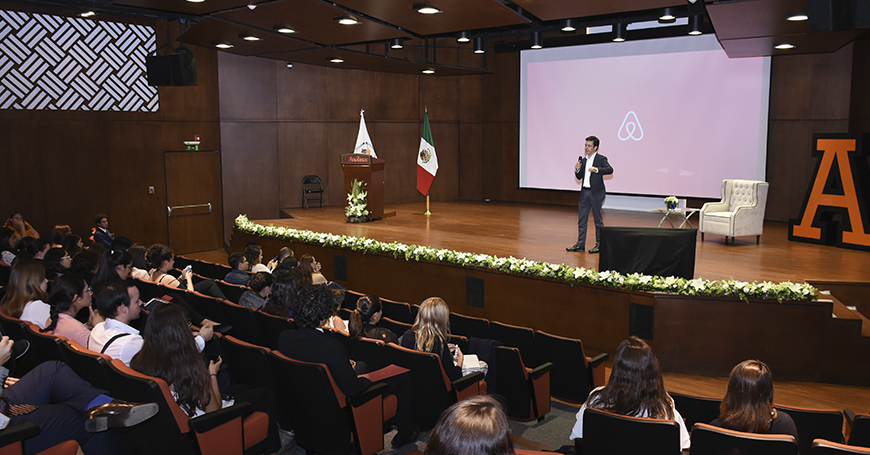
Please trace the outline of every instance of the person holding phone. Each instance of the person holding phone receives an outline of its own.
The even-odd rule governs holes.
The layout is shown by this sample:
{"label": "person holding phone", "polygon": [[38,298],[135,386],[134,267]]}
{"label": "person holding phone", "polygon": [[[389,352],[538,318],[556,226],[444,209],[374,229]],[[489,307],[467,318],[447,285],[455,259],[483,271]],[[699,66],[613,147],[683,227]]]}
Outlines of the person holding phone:
{"label": "person holding phone", "polygon": [[580,199],[578,205],[578,241],[572,246],[565,249],[571,252],[581,252],[585,250],[588,219],[589,212],[592,211],[595,225],[595,245],[588,253],[599,253],[600,230],[604,225],[601,209],[606,195],[606,191],[603,176],[613,174],[613,169],[605,156],[598,153],[600,141],[596,136],[588,136],[585,141],[584,151],[585,155],[580,157],[574,167],[575,178],[581,181]]}

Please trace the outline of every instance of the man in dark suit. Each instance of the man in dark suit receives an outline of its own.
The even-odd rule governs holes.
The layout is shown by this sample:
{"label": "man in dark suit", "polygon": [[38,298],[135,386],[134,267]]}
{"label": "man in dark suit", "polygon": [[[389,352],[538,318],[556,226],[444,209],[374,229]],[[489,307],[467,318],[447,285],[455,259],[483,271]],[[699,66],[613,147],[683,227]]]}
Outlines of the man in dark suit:
{"label": "man in dark suit", "polygon": [[[352,396],[367,390],[372,383],[366,374],[358,375],[352,367],[346,349],[342,343],[323,332],[322,327],[339,303],[333,290],[325,285],[311,285],[301,291],[296,298],[293,311],[298,330],[286,330],[279,336],[279,351],[290,358],[301,361],[326,364],[336,384],[345,395]],[[389,386],[390,393],[396,396],[397,401],[396,416],[397,435],[392,439],[392,446],[396,449],[417,440],[419,432],[415,429],[411,407],[409,378],[406,373],[382,380]]]}
{"label": "man in dark suit", "polygon": [[573,246],[566,248],[567,251],[576,252],[583,252],[585,248],[586,235],[589,211],[592,210],[595,226],[595,245],[588,253],[599,253],[600,231],[604,224],[601,210],[606,193],[603,176],[612,174],[613,170],[605,156],[598,153],[599,139],[593,135],[585,139],[585,155],[575,165],[575,178],[581,181],[581,189],[578,207],[578,240]]}
{"label": "man in dark suit", "polygon": [[108,217],[104,214],[98,214],[95,218],[95,224],[92,241],[101,243],[107,247],[105,248],[111,249],[114,236],[108,229]]}

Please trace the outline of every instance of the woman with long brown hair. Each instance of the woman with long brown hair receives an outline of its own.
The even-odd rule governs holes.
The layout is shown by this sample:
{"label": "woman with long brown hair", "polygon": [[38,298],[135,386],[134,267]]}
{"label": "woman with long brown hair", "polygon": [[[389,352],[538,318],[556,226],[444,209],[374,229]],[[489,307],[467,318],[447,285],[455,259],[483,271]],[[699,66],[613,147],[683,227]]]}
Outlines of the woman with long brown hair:
{"label": "woman with long brown hair", "polygon": [[583,439],[583,418],[586,408],[594,408],[622,415],[667,420],[674,420],[680,425],[680,448],[685,449],[690,446],[689,434],[684,421],[674,405],[673,400],[665,389],[662,375],[657,359],[648,344],[633,335],[619,345],[610,378],[605,386],[599,387],[592,391],[576,416],[577,420],[570,437],[572,439]]}
{"label": "woman with long brown hair", "polygon": [[[206,364],[198,351],[188,323],[186,311],[180,305],[164,304],[155,309],[150,315],[143,334],[144,342],[140,351],[131,359],[130,367],[142,373],[160,378],[167,382],[177,403],[189,417],[195,417],[233,404],[222,400],[217,377],[222,362],[220,358],[215,361],[211,360]],[[247,390],[234,395],[235,400],[248,402],[269,415],[269,426],[268,443],[264,453],[274,453],[281,447],[277,429],[275,399],[270,390],[264,388]]]}
{"label": "woman with long brown hair", "polygon": [[738,431],[754,433],[783,434],[791,435],[797,438],[797,429],[791,417],[786,413],[775,409],[773,405],[774,389],[771,371],[766,364],[758,360],[747,360],[735,366],[730,373],[725,396],[720,406],[720,417],[710,424]]}
{"label": "woman with long brown hair", "polygon": [[44,301],[49,299],[46,291],[48,282],[44,266],[39,260],[25,259],[16,262],[11,271],[8,289],[0,305],[5,313],[12,317],[32,322],[41,328],[45,327],[50,316],[50,306]]}
{"label": "woman with long brown hair", "polygon": [[381,340],[387,343],[391,343],[398,344],[398,337],[390,330],[377,325],[382,317],[382,304],[380,298],[376,295],[370,294],[362,296],[358,299],[356,308],[351,314],[348,325],[349,335],[353,338],[363,337]]}
{"label": "woman with long brown hair", "polygon": [[449,308],[444,300],[438,297],[431,297],[422,302],[416,319],[411,329],[402,334],[401,345],[407,348],[434,353],[439,355],[444,369],[451,381],[462,378],[462,367],[464,356],[459,347],[448,343],[450,331],[449,322]]}

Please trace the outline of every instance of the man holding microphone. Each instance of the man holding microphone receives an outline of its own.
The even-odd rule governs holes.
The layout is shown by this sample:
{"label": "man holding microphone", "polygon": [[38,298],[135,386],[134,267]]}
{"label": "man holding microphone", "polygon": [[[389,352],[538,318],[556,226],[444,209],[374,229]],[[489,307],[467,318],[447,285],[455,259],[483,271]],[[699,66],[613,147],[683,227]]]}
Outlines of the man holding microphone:
{"label": "man holding microphone", "polygon": [[578,210],[578,241],[572,246],[565,249],[571,252],[583,252],[585,248],[586,235],[589,211],[592,210],[595,226],[595,245],[588,253],[599,253],[600,230],[604,225],[601,210],[606,193],[603,176],[612,174],[613,170],[605,156],[598,153],[600,140],[595,136],[590,136],[585,139],[585,157],[581,156],[575,166],[575,178],[582,182]]}

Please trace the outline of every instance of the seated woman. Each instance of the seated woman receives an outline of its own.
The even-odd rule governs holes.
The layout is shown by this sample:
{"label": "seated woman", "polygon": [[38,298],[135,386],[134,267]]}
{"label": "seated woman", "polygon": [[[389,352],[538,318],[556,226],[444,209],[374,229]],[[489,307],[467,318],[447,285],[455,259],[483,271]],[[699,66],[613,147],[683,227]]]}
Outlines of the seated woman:
{"label": "seated woman", "polygon": [[17,256],[18,259],[33,259],[42,260],[50,247],[50,243],[44,239],[35,239],[31,237],[25,237],[20,240],[17,246],[18,251]]}
{"label": "seated woman", "polygon": [[3,264],[11,266],[16,259],[17,251],[16,247],[21,238],[19,234],[11,229],[5,228],[0,228],[0,260]]}
{"label": "seated woman", "polygon": [[59,277],[68,272],[72,264],[72,257],[62,248],[52,248],[44,255],[43,263],[46,271],[46,275],[49,280],[54,280]]}
{"label": "seated woman", "polygon": [[249,269],[252,273],[263,272],[271,272],[269,268],[262,263],[263,256],[262,249],[259,245],[250,245],[245,249],[244,255],[249,265]]}
{"label": "seated woman", "polygon": [[364,337],[380,340],[386,343],[391,343],[398,344],[398,338],[391,330],[383,328],[377,325],[382,317],[382,305],[378,296],[370,294],[360,297],[357,302],[357,306],[350,316],[348,327],[349,335],[354,338]]}
{"label": "seated woman", "polygon": [[173,268],[175,256],[172,249],[161,244],[154,244],[148,249],[147,258],[154,268],[149,271],[149,280],[166,286],[185,289],[192,292],[195,291],[216,298],[226,299],[226,297],[213,280],[203,280],[195,285],[191,279],[192,272],[186,269],[182,272],[181,281],[170,274],[166,273]]}
{"label": "seated woman", "polygon": [[247,290],[240,296],[238,304],[256,309],[261,309],[265,306],[267,299],[271,292],[273,281],[272,275],[267,272],[257,272],[251,279],[249,285],[250,289]]}
{"label": "seated woman", "polygon": [[456,403],[445,411],[431,432],[423,455],[511,455],[515,454],[511,436],[510,425],[502,404],[491,396],[475,396]]}
{"label": "seated woman", "polygon": [[50,317],[50,306],[44,302],[48,297],[46,293],[48,281],[45,274],[45,269],[40,261],[24,259],[16,262],[11,271],[8,287],[0,306],[9,316],[33,323],[41,328],[45,327]]}
{"label": "seated woman", "polygon": [[70,233],[71,229],[69,225],[55,225],[51,233],[51,247],[62,247],[62,244],[64,236]]}
{"label": "seated woman", "polygon": [[619,345],[610,378],[605,386],[599,387],[592,391],[576,416],[576,421],[569,439],[583,439],[583,416],[587,407],[604,410],[616,414],[657,419],[675,420],[680,426],[680,448],[687,449],[690,445],[689,434],[685,426],[685,422],[675,407],[673,400],[665,390],[661,371],[657,359],[649,346],[639,338],[631,336]]}
{"label": "seated woman", "polygon": [[39,234],[28,222],[24,220],[22,214],[16,210],[9,218],[3,227],[8,228],[18,233],[20,238],[27,237],[40,238]]}
{"label": "seated woman", "polygon": [[94,278],[98,271],[101,257],[99,253],[93,249],[89,248],[77,254],[72,260],[72,264],[68,273],[82,277],[89,283],[93,282]]}
{"label": "seated woman", "polygon": [[68,233],[70,234],[65,235],[62,241],[63,248],[68,252],[71,257],[74,257],[83,250],[84,244],[80,236],[73,233]]}
{"label": "seated woman", "polygon": [[312,284],[326,284],[327,282],[326,278],[320,273],[321,269],[321,264],[317,262],[313,255],[307,254],[302,256],[297,267],[311,275]]}
{"label": "seated woman", "polygon": [[730,373],[725,396],[720,406],[720,417],[712,422],[712,425],[744,432],[774,434],[785,434],[798,437],[797,430],[794,422],[788,414],[773,407],[774,389],[771,371],[766,364],[758,360],[747,360],[734,367]]}
{"label": "seated woman", "polygon": [[[61,277],[53,283],[48,302],[51,306],[49,323],[42,331],[61,336],[77,342],[83,347],[87,347],[91,329],[95,325],[106,320],[92,308],[92,302],[93,292],[84,279],[70,273]],[[84,308],[88,308],[89,318],[86,326],[77,320],[76,315]]]}
{"label": "seated woman", "polygon": [[132,245],[127,251],[131,256],[133,261],[132,265],[131,276],[138,279],[147,280],[149,276],[148,271],[150,268],[146,259],[147,250],[145,246],[137,243]]}
{"label": "seated woman", "polygon": [[[184,309],[177,305],[160,305],[150,315],[143,334],[144,343],[140,351],[131,359],[130,367],[142,373],[160,378],[167,382],[177,403],[188,416],[195,417],[233,404],[222,400],[217,377],[222,362],[220,358],[205,363],[198,350],[188,324],[188,318]],[[268,443],[264,453],[275,453],[280,447],[276,417],[275,399],[271,391],[264,388],[248,390],[234,395],[235,400],[248,402],[269,415],[269,430],[267,438]]]}
{"label": "seated woman", "polygon": [[132,257],[127,251],[119,250],[107,250],[101,258],[98,270],[92,281],[92,287],[96,288],[106,281],[125,280],[130,276],[133,265],[133,261]]}
{"label": "seated woman", "polygon": [[264,313],[282,317],[293,317],[292,309],[296,299],[297,291],[296,280],[289,276],[285,275],[274,280],[271,288],[271,292],[268,299],[262,309]]}
{"label": "seated woman", "polygon": [[421,305],[416,319],[411,329],[402,334],[401,345],[406,348],[438,354],[445,372],[452,382],[462,377],[462,367],[464,356],[459,347],[448,343],[450,331],[449,324],[449,309],[445,301],[437,296],[425,300]]}

